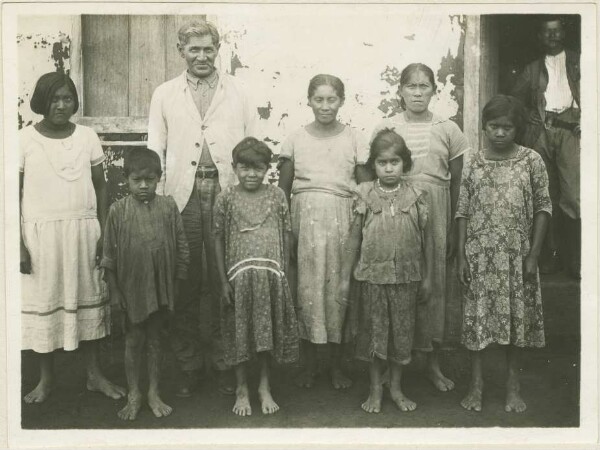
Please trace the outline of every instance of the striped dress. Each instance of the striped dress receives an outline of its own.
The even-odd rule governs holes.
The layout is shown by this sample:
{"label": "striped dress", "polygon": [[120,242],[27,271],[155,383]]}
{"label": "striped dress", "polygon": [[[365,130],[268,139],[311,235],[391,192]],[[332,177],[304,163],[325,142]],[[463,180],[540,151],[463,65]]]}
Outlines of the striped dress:
{"label": "striped dress", "polygon": [[244,195],[238,186],[231,186],[217,196],[213,214],[215,239],[223,239],[225,247],[225,265],[229,282],[234,292],[233,307],[221,306],[221,327],[225,362],[233,366],[249,360],[258,352],[269,352],[277,363],[290,363],[296,361],[299,355],[298,324],[284,266],[285,257],[284,250],[288,234],[291,230],[290,217],[286,199],[282,190],[272,185],[264,185],[256,195]]}
{"label": "striped dress", "polygon": [[432,279],[433,286],[431,300],[425,305],[419,304],[414,348],[420,350],[431,350],[432,342],[457,341],[460,335],[461,313],[460,294],[455,279],[451,274],[453,267],[447,266],[446,251],[447,240],[451,225],[450,182],[449,161],[464,155],[470,148],[469,143],[457,125],[451,120],[442,118],[434,114],[430,122],[409,122],[403,113],[384,121],[375,128],[374,136],[380,129],[391,128],[404,138],[412,155],[413,167],[407,176],[414,184],[427,192],[430,225],[432,229],[434,249],[434,261]]}

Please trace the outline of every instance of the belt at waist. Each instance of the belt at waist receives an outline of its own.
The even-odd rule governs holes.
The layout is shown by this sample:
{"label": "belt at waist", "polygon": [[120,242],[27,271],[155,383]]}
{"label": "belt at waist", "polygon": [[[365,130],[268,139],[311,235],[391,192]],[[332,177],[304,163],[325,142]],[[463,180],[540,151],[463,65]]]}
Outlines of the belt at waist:
{"label": "belt at waist", "polygon": [[218,171],[216,167],[198,166],[198,167],[195,174],[196,178],[214,178],[218,177]]}
{"label": "belt at waist", "polygon": [[545,120],[544,125],[546,129],[553,128],[559,128],[564,129],[569,131],[573,131],[578,125],[579,127],[579,122],[571,122],[563,120],[559,118],[562,113],[563,112],[559,113],[551,111],[545,111]]}

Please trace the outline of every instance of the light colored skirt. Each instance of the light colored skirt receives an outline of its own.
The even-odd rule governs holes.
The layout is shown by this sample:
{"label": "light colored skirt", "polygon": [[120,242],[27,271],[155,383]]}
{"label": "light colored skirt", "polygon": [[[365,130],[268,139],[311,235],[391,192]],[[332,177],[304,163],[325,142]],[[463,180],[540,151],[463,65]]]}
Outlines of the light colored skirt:
{"label": "light colored skirt", "polygon": [[334,343],[341,343],[347,305],[342,301],[339,290],[344,243],[348,237],[353,215],[352,211],[353,199],[320,192],[304,192],[293,195],[291,204],[292,226],[293,232],[298,244],[297,257],[298,261],[297,288],[297,297],[299,332],[301,338],[317,344]]}
{"label": "light colored skirt", "polygon": [[23,224],[24,241],[31,255],[32,273],[28,275],[21,275],[22,285],[22,350],[31,349],[39,353],[47,353],[60,348],[67,350],[77,349],[80,341],[95,340],[110,334],[110,305],[105,284],[102,280],[102,272],[95,267],[96,245],[101,233],[98,219],[92,218],[35,222],[27,222]]}
{"label": "light colored skirt", "polygon": [[432,350],[432,341],[437,343],[448,342],[457,343],[460,339],[462,319],[462,293],[456,277],[455,262],[449,263],[446,258],[447,241],[451,223],[451,213],[449,184],[425,181],[416,178],[411,181],[428,193],[426,197],[429,210],[428,218],[431,226],[433,237],[433,255],[432,294],[428,303],[418,303],[414,348],[418,350],[428,351]]}

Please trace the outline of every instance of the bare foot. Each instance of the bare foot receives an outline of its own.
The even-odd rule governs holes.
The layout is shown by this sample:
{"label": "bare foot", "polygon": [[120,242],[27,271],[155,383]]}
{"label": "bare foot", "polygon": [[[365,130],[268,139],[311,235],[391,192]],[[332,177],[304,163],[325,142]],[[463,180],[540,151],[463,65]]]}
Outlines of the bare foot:
{"label": "bare foot", "polygon": [[417,407],[417,403],[413,401],[406,397],[400,389],[396,390],[397,389],[390,389],[390,395],[392,399],[396,404],[401,411],[406,412],[414,411]]}
{"label": "bare foot", "polygon": [[376,386],[371,385],[370,390],[369,396],[366,401],[362,403],[361,408],[365,411],[369,413],[379,413],[381,410],[381,404],[382,400],[383,390],[381,385],[374,385]]}
{"label": "bare foot", "polygon": [[87,383],[87,390],[94,392],[99,392],[113,399],[119,399],[125,397],[126,393],[125,389],[111,382],[101,374],[91,375],[88,374]]}
{"label": "bare foot", "polygon": [[277,404],[273,399],[269,388],[263,388],[259,387],[258,391],[258,395],[261,402],[262,414],[273,414],[279,410],[279,406]]}
{"label": "bare foot", "polygon": [[120,419],[130,421],[135,420],[137,416],[142,404],[142,398],[141,394],[137,394],[129,393],[128,398],[127,404],[117,414]]}
{"label": "bare foot", "polygon": [[159,392],[148,392],[148,405],[152,411],[156,418],[165,417],[169,415],[173,412],[173,408],[163,402],[158,393]]}
{"label": "bare foot", "polygon": [[453,390],[455,386],[454,382],[443,375],[440,371],[429,368],[427,371],[427,375],[429,379],[433,384],[439,391],[445,392]]}
{"label": "bare foot", "polygon": [[316,376],[316,372],[308,370],[303,370],[295,379],[295,384],[299,387],[308,388],[312,388],[314,385]]}
{"label": "bare foot", "polygon": [[331,376],[332,382],[334,389],[346,389],[352,386],[352,380],[345,376],[340,369],[335,368],[331,370]]}
{"label": "bare foot", "polygon": [[506,388],[506,395],[505,412],[515,412],[520,413],[526,411],[526,404],[520,395],[520,386],[518,381],[508,381]]}
{"label": "bare foot", "polygon": [[24,398],[25,403],[29,404],[40,403],[44,402],[49,395],[52,389],[52,386],[50,382],[44,382],[40,381],[34,390],[28,393]]}
{"label": "bare foot", "polygon": [[251,415],[251,408],[249,398],[248,390],[247,386],[241,386],[236,389],[236,401],[233,408],[233,412],[237,415],[242,416],[247,416]]}
{"label": "bare foot", "polygon": [[471,383],[469,390],[467,394],[461,402],[461,406],[467,410],[472,411],[480,412],[482,409],[482,401],[483,383]]}

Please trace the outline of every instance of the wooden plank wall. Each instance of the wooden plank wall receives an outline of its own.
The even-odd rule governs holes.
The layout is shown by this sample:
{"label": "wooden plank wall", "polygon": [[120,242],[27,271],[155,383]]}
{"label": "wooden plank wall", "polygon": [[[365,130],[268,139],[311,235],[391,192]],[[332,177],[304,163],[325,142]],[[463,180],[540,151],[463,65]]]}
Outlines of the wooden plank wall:
{"label": "wooden plank wall", "polygon": [[184,70],[185,64],[179,55],[177,49],[177,31],[184,22],[191,20],[205,20],[205,15],[183,15],[179,16],[151,15],[83,15],[81,22],[81,43],[83,82],[83,115],[95,117],[112,117],[147,116],[151,97],[155,88],[163,82],[176,76]]}

